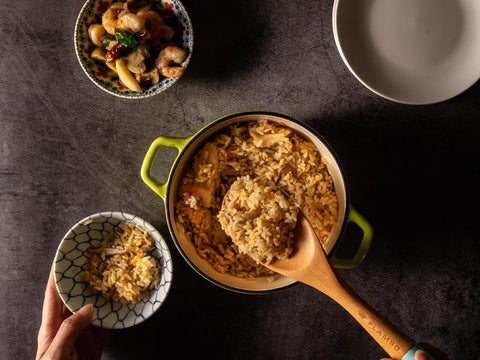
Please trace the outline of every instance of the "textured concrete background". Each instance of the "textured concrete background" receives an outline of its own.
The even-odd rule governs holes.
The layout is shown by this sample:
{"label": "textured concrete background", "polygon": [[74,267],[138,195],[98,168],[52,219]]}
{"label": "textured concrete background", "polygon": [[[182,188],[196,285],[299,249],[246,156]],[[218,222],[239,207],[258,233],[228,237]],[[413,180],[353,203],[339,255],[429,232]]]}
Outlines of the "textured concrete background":
{"label": "textured concrete background", "polygon": [[[171,359],[184,357],[234,359],[380,359],[385,353],[346,312],[322,294],[302,284],[269,296],[238,295],[216,287],[199,277],[178,255],[167,230],[162,200],[143,184],[139,176],[140,164],[151,141],[159,135],[188,136],[216,118],[234,111],[267,110],[287,114],[313,126],[330,142],[343,162],[350,185],[353,205],[371,222],[375,230],[373,246],[361,268],[338,272],[369,303],[415,339],[430,342],[443,349],[451,359],[479,359],[480,349],[480,275],[478,221],[480,83],[450,101],[430,106],[408,106],[389,102],[368,91],[348,72],[334,45],[331,19],[332,1],[183,1],[193,21],[195,36],[194,54],[188,70],[176,86],[158,96],[137,102],[116,98],[98,89],[83,73],[75,56],[73,45],[74,22],[84,1],[0,1],[0,8],[0,302],[0,359],[26,359],[34,357],[45,283],[59,241],[74,222],[98,211],[119,210],[137,214],[154,224],[165,237],[174,257],[174,284],[166,303],[153,318],[134,328],[116,332],[105,351],[104,359],[154,358]],[[155,164],[158,177],[166,176],[174,154],[167,151]]]}

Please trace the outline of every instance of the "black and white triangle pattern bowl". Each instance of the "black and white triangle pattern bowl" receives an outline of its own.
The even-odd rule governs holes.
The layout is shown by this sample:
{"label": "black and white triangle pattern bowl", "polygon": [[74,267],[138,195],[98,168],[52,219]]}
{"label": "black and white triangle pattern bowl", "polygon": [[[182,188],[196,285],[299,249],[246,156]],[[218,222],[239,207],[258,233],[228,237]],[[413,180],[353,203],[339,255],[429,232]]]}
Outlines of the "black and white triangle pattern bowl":
{"label": "black and white triangle pattern bowl", "polygon": [[[94,317],[91,324],[102,328],[119,329],[135,326],[153,315],[163,304],[171,287],[173,270],[170,251],[160,233],[150,224],[144,220],[134,215],[122,212],[102,212],[87,217],[76,224],[69,230],[62,240],[56,253],[54,269],[55,281],[58,293],[69,310],[73,313],[86,304],[92,304],[94,308]],[[156,249],[151,253],[161,265],[162,270],[159,286],[142,294],[144,299],[137,303],[126,305],[108,300],[102,295],[93,289],[89,285],[83,278],[83,269],[87,262],[86,250],[91,247],[98,247],[107,234],[111,234],[118,224],[127,220],[135,223],[146,229],[151,235],[155,243]]]}

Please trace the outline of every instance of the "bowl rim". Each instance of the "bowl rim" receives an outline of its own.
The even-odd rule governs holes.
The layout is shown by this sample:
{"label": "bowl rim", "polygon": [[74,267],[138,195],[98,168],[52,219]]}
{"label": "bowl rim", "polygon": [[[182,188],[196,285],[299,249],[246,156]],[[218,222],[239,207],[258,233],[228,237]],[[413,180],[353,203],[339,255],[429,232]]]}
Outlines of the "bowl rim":
{"label": "bowl rim", "polygon": [[[74,314],[82,305],[91,304],[94,306],[94,317],[91,323],[98,327],[113,329],[121,329],[131,327],[140,324],[152,316],[159,310],[166,300],[171,289],[173,278],[173,262],[171,252],[164,238],[156,228],[144,219],[140,217],[127,212],[119,211],[102,211],[88,216],[76,222],[64,235],[57,248],[55,255],[53,268],[55,286],[58,294],[62,301],[69,310]],[[65,271],[58,271],[57,267],[63,259],[62,248],[65,244],[65,240],[76,234],[75,230],[80,226],[86,226],[85,223],[101,217],[106,218],[111,218],[121,221],[119,222],[130,221],[141,226],[148,231],[154,241],[156,249],[160,254],[163,259],[161,269],[162,269],[160,283],[156,288],[152,289],[150,294],[160,294],[156,298],[154,304],[148,307],[149,312],[145,315],[143,313],[147,302],[150,303],[150,297],[138,303],[125,305],[111,300],[107,300],[98,292],[85,298],[84,294],[74,296],[82,298],[80,306],[74,306],[70,293],[74,287],[67,291],[62,286],[61,281],[63,280]],[[112,312],[122,309],[126,309],[135,315],[133,320],[128,321],[127,316],[123,319],[118,319],[113,322],[105,317],[97,318],[97,305],[94,303],[101,299],[101,307],[108,303]],[[89,297],[95,298],[93,304]],[[78,268],[82,266],[74,265]],[[159,289],[163,289],[162,294]],[[141,307],[140,312],[137,307]],[[90,286],[86,286],[85,290]]]}
{"label": "bowl rim", "polygon": [[[435,95],[428,95],[428,92],[426,91],[423,99],[415,99],[404,94],[396,94],[392,92],[393,86],[388,89],[383,89],[371,80],[371,76],[366,76],[355,69],[352,63],[352,59],[346,53],[346,49],[344,45],[344,41],[340,33],[339,20],[340,16],[339,11],[340,7],[346,1],[342,0],[334,0],[332,11],[332,29],[337,50],[345,65],[350,72],[362,85],[375,94],[387,100],[406,105],[426,105],[440,103],[451,99],[461,94],[466,91],[478,82],[480,78],[480,72],[471,66],[468,78],[463,80],[456,88],[451,87],[444,90],[440,93]],[[441,88],[440,84],[433,82],[430,91],[434,88]],[[458,68],[465,68],[464,64],[458,62]],[[411,89],[415,87],[413,83],[408,87]],[[452,71],[446,71],[443,73],[452,73]],[[468,58],[468,56],[462,56],[462,58]],[[421,69],[417,73],[422,73]],[[453,68],[451,66],[446,69]],[[407,85],[403,88],[407,89]],[[473,6],[479,6],[478,4]]]}
{"label": "bowl rim", "polygon": [[[106,88],[99,82],[97,78],[88,72],[81,56],[82,51],[79,46],[80,42],[80,31],[82,31],[84,13],[88,10],[89,6],[93,6],[98,0],[86,0],[78,14],[75,22],[74,31],[74,46],[76,57],[83,71],[87,76],[97,87],[114,96],[126,99],[145,99],[159,94],[166,90],[179,81],[182,76],[175,78],[166,79],[164,85],[152,91],[157,85],[153,86],[146,92],[135,92],[133,91],[119,92]],[[161,0],[162,3],[166,3],[170,2],[176,5],[182,12],[185,18],[189,33],[188,50],[186,59],[184,60],[185,70],[188,66],[192,57],[194,46],[194,33],[191,19],[183,3],[179,0]]]}
{"label": "bowl rim", "polygon": [[179,153],[170,169],[167,186],[166,195],[164,201],[166,219],[168,228],[174,244],[181,255],[194,271],[210,282],[226,290],[238,293],[250,295],[258,295],[276,293],[287,289],[299,283],[296,279],[291,283],[277,288],[258,290],[243,289],[225,284],[211,277],[202,271],[188,256],[185,252],[176,236],[171,216],[169,214],[170,201],[175,201],[175,199],[170,200],[171,187],[173,186],[172,181],[173,176],[177,170],[181,159],[189,147],[193,146],[199,137],[207,131],[221,123],[240,116],[259,115],[274,116],[289,121],[305,129],[320,140],[323,144],[330,152],[335,161],[338,168],[344,185],[345,201],[345,214],[341,225],[341,229],[329,255],[334,254],[346,230],[346,226],[348,222],[348,215],[350,206],[350,192],[345,171],[337,155],[330,144],[314,129],[306,124],[289,116],[274,112],[268,111],[259,111],[253,110],[233,113],[220,117],[206,125],[189,138],[188,143]]}

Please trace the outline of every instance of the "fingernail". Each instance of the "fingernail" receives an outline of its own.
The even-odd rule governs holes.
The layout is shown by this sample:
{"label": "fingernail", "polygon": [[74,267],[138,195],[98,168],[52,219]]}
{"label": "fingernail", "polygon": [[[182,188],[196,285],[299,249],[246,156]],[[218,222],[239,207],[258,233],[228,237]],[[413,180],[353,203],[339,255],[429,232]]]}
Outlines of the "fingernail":
{"label": "fingernail", "polygon": [[414,357],[414,360],[429,360],[429,357],[422,351],[421,350],[417,350]]}
{"label": "fingernail", "polygon": [[78,310],[78,314],[79,313],[83,316],[91,318],[93,317],[93,305],[91,304],[87,304]]}

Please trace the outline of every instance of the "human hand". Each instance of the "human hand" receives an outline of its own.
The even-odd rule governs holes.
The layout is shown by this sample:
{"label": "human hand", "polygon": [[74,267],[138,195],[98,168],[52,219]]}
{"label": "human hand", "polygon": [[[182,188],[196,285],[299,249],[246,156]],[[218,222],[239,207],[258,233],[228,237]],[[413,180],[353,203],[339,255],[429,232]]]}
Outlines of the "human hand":
{"label": "human hand", "polygon": [[[427,343],[420,343],[421,348],[422,347],[432,355],[435,359],[436,360],[447,360],[447,357],[438,349],[431,345]],[[430,359],[423,351],[417,350],[416,352],[413,360],[430,360]],[[394,360],[390,358],[382,358],[384,359],[379,359],[382,360]]]}
{"label": "human hand", "polygon": [[87,359],[91,360],[100,359],[105,344],[113,331],[94,327],[90,323],[93,317],[93,309],[92,305],[86,305],[72,315],[63,303],[56,290],[53,273],[53,265],[52,265],[46,289],[42,313],[42,320],[38,336],[38,345],[37,349],[36,360],[48,360],[53,359],[64,360]]}

